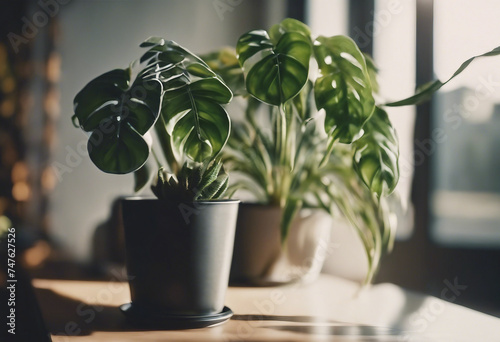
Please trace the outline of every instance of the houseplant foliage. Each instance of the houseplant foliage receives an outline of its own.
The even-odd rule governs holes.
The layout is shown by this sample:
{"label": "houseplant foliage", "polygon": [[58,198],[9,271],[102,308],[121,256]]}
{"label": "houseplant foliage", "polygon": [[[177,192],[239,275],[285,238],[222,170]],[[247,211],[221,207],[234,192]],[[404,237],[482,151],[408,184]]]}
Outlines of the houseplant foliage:
{"label": "houseplant foliage", "polygon": [[[465,62],[447,82],[436,80],[418,89],[415,95],[400,101],[383,104],[378,99],[377,70],[371,58],[361,52],[353,40],[345,36],[313,37],[305,24],[293,19],[286,19],[268,30],[254,30],[242,35],[236,45],[236,50],[226,49],[204,56],[205,61],[224,78],[235,94],[241,96],[246,104],[244,121],[233,125],[233,133],[224,157],[231,170],[242,175],[230,190],[243,189],[251,192],[258,202],[282,208],[281,232],[282,242],[286,241],[290,225],[298,210],[304,206],[324,209],[332,214],[341,213],[349,220],[358,233],[365,247],[369,266],[365,282],[369,283],[375,274],[382,254],[392,248],[395,227],[391,215],[392,193],[397,185],[399,177],[398,161],[399,155],[397,135],[383,106],[400,106],[417,104],[430,98],[432,94],[465,69],[475,57]],[[498,48],[480,56],[492,56],[500,53]]]}
{"label": "houseplant foliage", "polygon": [[[227,142],[231,128],[230,119],[224,107],[233,97],[231,91],[203,60],[174,42],[152,36],[140,45],[146,49],[141,58],[125,69],[116,69],[99,76],[88,83],[75,97],[73,122],[89,134],[88,149],[91,160],[102,171],[114,174],[135,173],[136,191],[149,183],[152,173],[147,159],[155,160],[158,172],[150,187],[158,199],[126,198],[121,200],[127,269],[130,275],[131,303],[120,307],[124,313],[139,322],[157,328],[195,328],[217,323],[227,319],[233,312],[223,306],[225,292],[227,288],[238,206],[238,200],[222,200],[228,185],[228,177],[221,163],[220,154]],[[166,323],[164,314],[179,318]]]}
{"label": "houseplant foliage", "polygon": [[[221,78],[214,73],[203,60],[172,41],[151,37],[140,45],[147,50],[141,58],[126,69],[116,69],[103,74],[92,80],[75,96],[73,122],[90,135],[88,143],[89,156],[96,166],[104,172],[116,174],[136,173],[136,191],[147,183],[151,173],[146,162],[152,152],[159,168],[157,179],[153,191],[161,199],[196,200],[221,198],[227,186],[227,176],[217,158],[228,139],[230,131],[230,119],[223,106],[231,101],[232,93]],[[152,146],[152,133],[153,129],[165,161],[161,164],[159,155]]]}

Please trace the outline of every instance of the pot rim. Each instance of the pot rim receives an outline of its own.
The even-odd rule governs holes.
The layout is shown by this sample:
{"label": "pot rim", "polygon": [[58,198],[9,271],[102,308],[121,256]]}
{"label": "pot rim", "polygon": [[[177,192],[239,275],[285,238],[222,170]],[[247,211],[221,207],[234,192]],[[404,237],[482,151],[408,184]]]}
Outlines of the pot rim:
{"label": "pot rim", "polygon": [[[195,204],[193,203],[206,205],[225,204],[239,204],[241,201],[237,199],[220,199],[218,200],[213,200],[191,201],[183,201],[173,202],[176,203],[184,203]],[[168,203],[170,201],[164,201],[152,196],[145,197],[141,196],[124,196],[120,198],[120,200],[125,201],[147,201],[162,202],[166,202]]]}
{"label": "pot rim", "polygon": [[[278,205],[272,205],[263,203],[255,202],[248,202],[240,201],[240,206],[254,207],[258,208],[269,209],[269,210],[274,209],[274,210],[281,209]],[[303,206],[302,205],[301,210],[305,209],[308,210],[321,210],[326,212],[325,208],[319,207]]]}

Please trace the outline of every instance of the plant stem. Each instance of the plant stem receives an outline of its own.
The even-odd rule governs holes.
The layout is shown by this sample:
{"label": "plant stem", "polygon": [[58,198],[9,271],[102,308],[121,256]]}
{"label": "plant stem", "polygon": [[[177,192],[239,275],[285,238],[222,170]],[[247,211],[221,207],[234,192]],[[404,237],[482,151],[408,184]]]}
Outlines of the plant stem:
{"label": "plant stem", "polygon": [[285,109],[283,104],[279,106],[278,121],[278,136],[280,147],[279,155],[280,164],[283,168],[287,166],[287,126]]}
{"label": "plant stem", "polygon": [[290,192],[292,164],[291,153],[293,149],[293,141],[290,141],[288,127],[290,123],[287,121],[286,108],[283,104],[278,107],[275,123],[275,142],[276,146],[275,155],[277,162],[274,173],[276,187],[275,187],[274,192],[271,197],[271,203],[284,208]]}
{"label": "plant stem", "polygon": [[177,174],[180,169],[179,164],[176,159],[172,149],[172,146],[170,142],[171,138],[166,129],[166,124],[164,118],[160,113],[160,116],[156,123],[154,127],[162,149],[162,151],[167,162],[170,170],[173,174]]}
{"label": "plant stem", "polygon": [[297,133],[296,135],[297,127],[297,122],[293,112],[288,114],[289,121],[287,130],[287,134],[288,160],[290,168],[290,172],[294,171],[295,163],[295,158],[297,150],[296,147],[296,143]]}
{"label": "plant stem", "polygon": [[151,151],[156,163],[158,168],[162,168],[160,167],[162,166],[160,161],[153,147],[151,150]]}
{"label": "plant stem", "polygon": [[333,151],[335,144],[337,140],[331,137],[328,138],[328,143],[327,150],[320,163],[319,168],[323,168],[326,164],[327,165],[329,159]]}

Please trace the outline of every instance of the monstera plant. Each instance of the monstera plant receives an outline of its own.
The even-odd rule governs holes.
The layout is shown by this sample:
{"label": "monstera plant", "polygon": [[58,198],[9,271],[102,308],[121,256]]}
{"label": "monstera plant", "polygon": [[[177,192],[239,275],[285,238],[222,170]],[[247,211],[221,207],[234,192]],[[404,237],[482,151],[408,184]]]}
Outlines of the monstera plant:
{"label": "monstera plant", "polygon": [[153,37],[140,44],[146,51],[139,60],[133,62],[128,68],[112,70],[92,80],[75,96],[73,122],[89,134],[88,149],[90,158],[99,169],[107,173],[120,174],[135,173],[136,191],[147,184],[152,174],[147,160],[157,162],[157,171],[151,187],[158,199],[124,198],[121,203],[125,234],[127,268],[130,275],[132,303],[122,306],[122,312],[139,322],[161,322],[154,328],[163,328],[164,315],[177,316],[196,315],[196,320],[171,320],[183,328],[199,327],[220,322],[230,317],[231,311],[223,306],[225,288],[227,287],[238,205],[238,201],[222,199],[228,186],[228,177],[220,161],[220,154],[227,142],[231,128],[230,119],[223,105],[229,103],[234,95],[224,82],[204,61],[175,42]]}
{"label": "monstera plant", "polygon": [[[126,69],[115,69],[93,79],[75,96],[73,122],[90,135],[88,143],[89,156],[95,165],[104,172],[116,174],[136,173],[136,190],[145,185],[149,174],[147,161],[151,152],[160,169],[156,191],[162,197],[168,197],[169,190],[159,189],[165,186],[184,198],[208,199],[221,197],[227,184],[227,177],[217,158],[228,140],[230,129],[230,119],[223,106],[231,101],[232,93],[221,78],[214,73],[203,60],[174,42],[154,37],[143,42],[141,46],[148,49],[141,58]],[[152,130],[156,133],[157,140],[166,164],[160,162],[160,156],[153,147]],[[215,169],[217,178],[212,177]],[[136,68],[139,61],[142,68]],[[191,173],[199,176],[189,177]]]}
{"label": "monstera plant", "polygon": [[[286,245],[292,223],[300,208],[321,208],[332,214],[341,212],[356,229],[365,247],[368,260],[369,270],[365,281],[370,282],[378,266],[381,255],[391,248],[394,236],[394,223],[390,220],[392,197],[387,197],[395,190],[399,177],[398,160],[399,156],[397,135],[383,107],[410,105],[426,100],[447,82],[435,81],[423,86],[410,98],[396,102],[384,104],[377,100],[378,83],[376,77],[377,70],[371,58],[360,51],[355,42],[347,36],[313,37],[308,27],[297,20],[285,19],[268,31],[256,30],[243,34],[238,41],[235,50],[226,48],[203,57],[226,81],[236,95],[240,95],[246,105],[244,120],[233,125],[233,133],[223,157],[233,173],[241,175],[231,187],[231,191],[242,189],[249,191],[257,202],[281,208],[281,243]],[[464,63],[450,79],[456,76],[472,62],[473,58]],[[496,55],[500,53],[498,48],[484,55]]]}

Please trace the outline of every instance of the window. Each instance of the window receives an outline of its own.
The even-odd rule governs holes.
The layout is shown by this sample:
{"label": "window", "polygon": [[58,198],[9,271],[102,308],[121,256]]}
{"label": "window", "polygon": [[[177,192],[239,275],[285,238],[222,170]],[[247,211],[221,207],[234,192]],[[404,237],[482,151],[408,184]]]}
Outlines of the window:
{"label": "window", "polygon": [[[461,75],[448,85],[437,95],[434,107],[430,141],[423,143],[422,149],[432,157],[430,210],[431,218],[431,237],[439,244],[466,246],[500,246],[500,240],[500,147],[500,75],[499,60],[495,58],[476,61]],[[468,1],[464,0],[442,0],[434,2],[434,69],[439,79],[443,80],[452,75],[462,62],[471,56],[488,51],[499,45],[500,25],[496,14],[500,12],[500,2],[484,0]]]}

